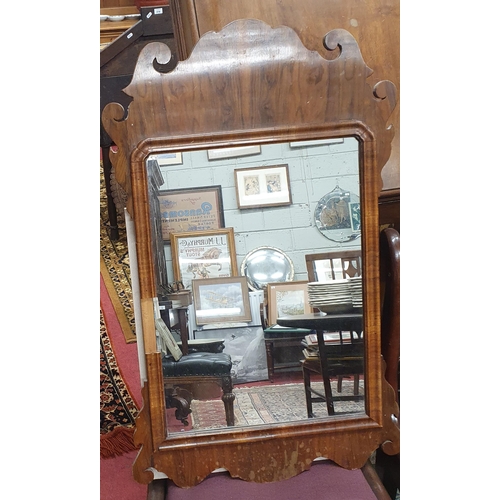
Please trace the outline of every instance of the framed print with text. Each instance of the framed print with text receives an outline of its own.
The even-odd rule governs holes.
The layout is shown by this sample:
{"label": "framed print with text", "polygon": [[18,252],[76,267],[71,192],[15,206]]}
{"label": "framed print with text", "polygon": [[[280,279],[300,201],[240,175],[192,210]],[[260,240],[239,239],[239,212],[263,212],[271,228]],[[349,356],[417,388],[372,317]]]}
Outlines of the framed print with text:
{"label": "framed print with text", "polygon": [[191,289],[191,284],[194,279],[223,278],[238,276],[233,227],[216,230],[211,230],[192,232],[171,232],[170,236],[174,277],[175,281],[182,281],[186,289]]}
{"label": "framed print with text", "polygon": [[219,229],[225,227],[221,185],[216,186],[210,186],[176,189],[159,191],[158,198],[160,208],[162,235],[163,241],[170,242],[170,232],[186,232]]}

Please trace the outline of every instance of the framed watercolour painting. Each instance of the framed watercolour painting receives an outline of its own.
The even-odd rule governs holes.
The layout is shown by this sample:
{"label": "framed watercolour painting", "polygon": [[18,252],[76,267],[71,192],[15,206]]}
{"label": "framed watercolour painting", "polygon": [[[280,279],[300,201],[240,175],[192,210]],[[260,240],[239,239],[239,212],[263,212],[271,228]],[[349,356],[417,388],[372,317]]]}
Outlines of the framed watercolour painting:
{"label": "framed watercolour painting", "polygon": [[170,232],[186,232],[208,230],[223,228],[225,224],[222,197],[222,189],[220,185],[200,187],[176,189],[159,191],[158,198],[160,209],[162,237],[164,241],[170,241]]}
{"label": "framed watercolour painting", "polygon": [[211,230],[192,232],[171,232],[170,236],[174,279],[183,283],[185,288],[192,289],[191,284],[194,279],[227,278],[238,275],[233,227],[216,230]]}
{"label": "framed watercolour painting", "polygon": [[258,208],[266,206],[273,206],[290,205],[292,202],[291,197],[289,173],[287,164],[247,168],[235,169],[235,183],[236,187],[238,208],[242,209],[247,208]]}
{"label": "framed watercolour painting", "polygon": [[304,314],[314,312],[309,303],[308,290],[308,281],[295,281],[293,282],[286,282],[268,283],[267,288],[268,314],[268,322],[269,326],[276,325],[278,317]]}
{"label": "framed watercolour painting", "polygon": [[252,321],[248,288],[246,278],[241,276],[236,276],[231,278],[218,278],[196,279],[192,281],[194,303],[195,308],[196,324],[201,325],[212,323],[248,322]]}

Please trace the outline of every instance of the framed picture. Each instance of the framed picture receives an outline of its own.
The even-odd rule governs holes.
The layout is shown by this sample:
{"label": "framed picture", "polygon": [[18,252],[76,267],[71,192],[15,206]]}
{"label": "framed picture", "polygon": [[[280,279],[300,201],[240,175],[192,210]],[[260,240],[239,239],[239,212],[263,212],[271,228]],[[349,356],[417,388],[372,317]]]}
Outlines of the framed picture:
{"label": "framed picture", "polygon": [[237,196],[237,201],[239,209],[250,208],[259,208],[265,206],[275,206],[288,205],[292,204],[290,186],[290,181],[287,164],[279,164],[281,165],[235,169],[235,180]]}
{"label": "framed picture", "polygon": [[170,232],[189,232],[225,228],[222,195],[222,187],[219,185],[201,187],[166,190],[158,191],[158,199],[160,207],[161,225],[162,237],[164,241],[170,242]]}
{"label": "framed picture", "polygon": [[291,142],[289,147],[294,148],[311,147],[325,145],[336,144],[340,144],[344,142],[344,138],[330,138],[332,139],[315,140],[311,140]]}
{"label": "framed picture", "polygon": [[258,144],[257,146],[248,146],[234,147],[214,149],[207,151],[208,159],[211,160],[230,158],[259,154],[261,152],[261,148]]}
{"label": "framed picture", "polygon": [[292,282],[286,282],[268,283],[267,288],[268,314],[268,322],[269,326],[276,325],[278,317],[311,313],[313,310],[309,303],[308,290],[308,281],[296,281]]}
{"label": "framed picture", "polygon": [[219,278],[197,279],[193,280],[192,283],[196,322],[199,326],[211,323],[250,322],[252,319],[251,314],[247,281],[244,276],[237,276],[229,278]]}
{"label": "framed picture", "polygon": [[162,166],[182,164],[183,162],[182,157],[182,153],[178,152],[180,153],[168,152],[170,153],[164,153],[157,155],[157,161],[160,167]]}
{"label": "framed picture", "polygon": [[183,283],[185,288],[192,289],[191,284],[194,279],[227,278],[238,275],[234,236],[234,230],[232,227],[223,229],[192,232],[171,232],[170,236],[174,279]]}

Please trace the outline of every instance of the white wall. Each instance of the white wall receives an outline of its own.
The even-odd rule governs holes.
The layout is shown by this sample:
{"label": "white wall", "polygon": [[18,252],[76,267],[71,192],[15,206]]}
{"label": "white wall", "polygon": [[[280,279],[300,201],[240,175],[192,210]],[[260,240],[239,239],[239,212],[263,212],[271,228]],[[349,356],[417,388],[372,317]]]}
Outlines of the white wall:
{"label": "white wall", "polygon": [[[234,227],[238,269],[247,253],[259,246],[273,246],[282,250],[293,260],[295,271],[295,280],[307,280],[307,276],[304,255],[310,253],[360,248],[361,239],[341,244],[328,239],[319,232],[314,221],[314,212],[317,202],[337,185],[359,196],[358,153],[358,144],[355,138],[345,138],[342,143],[302,148],[291,148],[289,143],[263,145],[260,154],[236,158],[209,160],[206,151],[183,152],[182,165],[161,166],[161,170],[165,183],[161,186],[161,190],[214,185],[222,185],[225,227]],[[260,209],[238,209],[233,169],[274,165],[288,163],[291,185],[292,205],[280,207],[267,207]],[[165,245],[168,281],[173,281],[170,245]]]}

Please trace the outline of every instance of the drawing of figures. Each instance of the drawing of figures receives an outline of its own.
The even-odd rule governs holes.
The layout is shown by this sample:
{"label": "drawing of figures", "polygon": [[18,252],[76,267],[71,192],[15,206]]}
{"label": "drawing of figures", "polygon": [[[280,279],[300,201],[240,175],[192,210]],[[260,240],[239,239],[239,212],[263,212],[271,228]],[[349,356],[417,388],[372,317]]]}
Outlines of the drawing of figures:
{"label": "drawing of figures", "polygon": [[271,193],[274,192],[279,192],[282,190],[281,185],[281,178],[279,174],[278,175],[274,174],[267,174],[266,177],[267,192]]}
{"label": "drawing of figures", "polygon": [[254,175],[250,176],[245,176],[244,179],[245,196],[251,195],[255,195],[260,194],[260,188],[259,179],[257,175]]}

